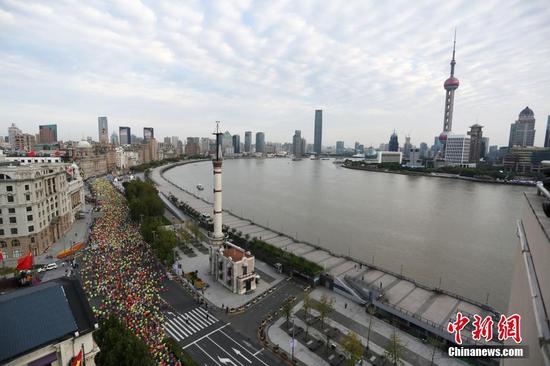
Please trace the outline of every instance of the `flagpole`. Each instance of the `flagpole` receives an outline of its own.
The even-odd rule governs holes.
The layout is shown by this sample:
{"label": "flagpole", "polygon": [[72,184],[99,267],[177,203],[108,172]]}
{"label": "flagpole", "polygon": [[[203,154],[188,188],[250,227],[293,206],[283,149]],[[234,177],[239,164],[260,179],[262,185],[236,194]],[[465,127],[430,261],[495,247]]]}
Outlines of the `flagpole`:
{"label": "flagpole", "polygon": [[85,356],[84,343],[82,343],[82,366],[85,366],[86,365]]}

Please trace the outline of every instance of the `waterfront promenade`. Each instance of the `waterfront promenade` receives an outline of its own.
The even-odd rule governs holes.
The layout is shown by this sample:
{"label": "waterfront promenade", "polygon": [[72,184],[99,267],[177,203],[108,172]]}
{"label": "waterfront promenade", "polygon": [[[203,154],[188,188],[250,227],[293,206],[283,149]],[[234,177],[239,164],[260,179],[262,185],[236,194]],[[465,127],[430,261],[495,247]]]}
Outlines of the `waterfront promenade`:
{"label": "waterfront promenade", "polygon": [[[256,237],[270,244],[320,265],[324,268],[326,277],[335,291],[360,304],[371,303],[382,311],[397,317],[407,323],[453,342],[453,336],[446,331],[448,322],[455,319],[458,310],[467,315],[478,314],[482,316],[490,315],[498,321],[498,313],[487,306],[440,289],[430,288],[417,283],[412,279],[382,269],[375,266],[357,261],[305,242],[297,240],[288,235],[263,226],[224,210],[223,215],[224,224],[252,237]],[[212,214],[212,204],[186,191],[175,182],[168,181],[163,175],[163,171],[179,164],[168,165],[151,170],[150,178],[155,182],[160,193],[167,196],[172,194],[181,201],[185,202],[199,212],[207,214]],[[474,343],[466,333],[463,337],[466,343]]]}

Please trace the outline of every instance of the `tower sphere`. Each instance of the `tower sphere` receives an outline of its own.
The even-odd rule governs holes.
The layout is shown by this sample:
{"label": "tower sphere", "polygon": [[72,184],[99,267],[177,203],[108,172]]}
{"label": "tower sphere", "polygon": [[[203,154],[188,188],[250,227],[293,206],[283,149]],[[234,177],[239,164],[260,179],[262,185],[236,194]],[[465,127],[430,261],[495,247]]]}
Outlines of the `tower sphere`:
{"label": "tower sphere", "polygon": [[458,88],[459,84],[459,80],[453,76],[451,77],[449,77],[444,83],[444,88],[447,90],[455,90]]}
{"label": "tower sphere", "polygon": [[441,143],[445,143],[448,137],[447,134],[447,132],[443,131],[439,136],[439,140]]}

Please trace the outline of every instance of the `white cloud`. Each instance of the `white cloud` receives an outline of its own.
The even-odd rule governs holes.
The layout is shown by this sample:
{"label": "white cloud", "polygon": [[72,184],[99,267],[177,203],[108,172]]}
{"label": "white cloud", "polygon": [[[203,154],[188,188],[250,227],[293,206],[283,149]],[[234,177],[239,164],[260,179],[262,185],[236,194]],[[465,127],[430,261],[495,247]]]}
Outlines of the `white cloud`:
{"label": "white cloud", "polygon": [[462,82],[457,92],[453,131],[462,132],[477,119],[486,126],[485,131],[493,143],[506,143],[509,125],[526,104],[533,108],[539,121],[537,141],[542,141],[542,125],[550,111],[548,88],[550,76],[544,69],[550,54],[550,8],[546,0],[472,2],[390,1],[383,4],[358,1],[214,1],[94,1],[83,3],[72,0],[58,2],[5,0],[0,3],[0,97],[3,101],[0,111],[2,126],[14,122],[25,129],[35,130],[39,121],[71,122],[72,129],[60,129],[61,137],[68,138],[81,129],[85,135],[95,135],[96,115],[109,115],[112,126],[145,123],[157,125],[157,135],[209,135],[208,122],[217,119],[224,120],[229,131],[242,133],[244,129],[264,130],[269,140],[289,141],[294,129],[300,129],[311,139],[313,127],[313,110],[318,103],[325,106],[325,140],[328,144],[342,139],[350,145],[356,140],[377,145],[386,140],[395,127],[400,134],[410,133],[414,143],[432,142],[442,127],[444,90],[441,85],[448,75],[453,27],[458,26],[457,76]]}

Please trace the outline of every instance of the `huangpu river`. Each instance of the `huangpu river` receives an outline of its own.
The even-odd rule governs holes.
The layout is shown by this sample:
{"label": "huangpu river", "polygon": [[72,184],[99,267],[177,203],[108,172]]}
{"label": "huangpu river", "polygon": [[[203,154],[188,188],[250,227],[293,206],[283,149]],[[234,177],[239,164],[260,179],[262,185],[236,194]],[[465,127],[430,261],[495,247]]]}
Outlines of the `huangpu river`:
{"label": "huangpu river", "polygon": [[[484,303],[488,299],[491,305],[502,311],[506,311],[513,268],[513,255],[517,244],[516,221],[520,217],[523,204],[523,191],[535,189],[529,187],[488,184],[441,178],[421,177],[351,170],[333,164],[333,160],[249,159],[227,160],[223,164],[223,207],[238,215],[305,241],[361,260],[410,277],[423,284],[437,286]],[[211,202],[213,198],[212,189],[212,165],[209,161],[178,166],[166,172],[166,178]],[[206,188],[200,192],[196,187],[200,183]]]}

